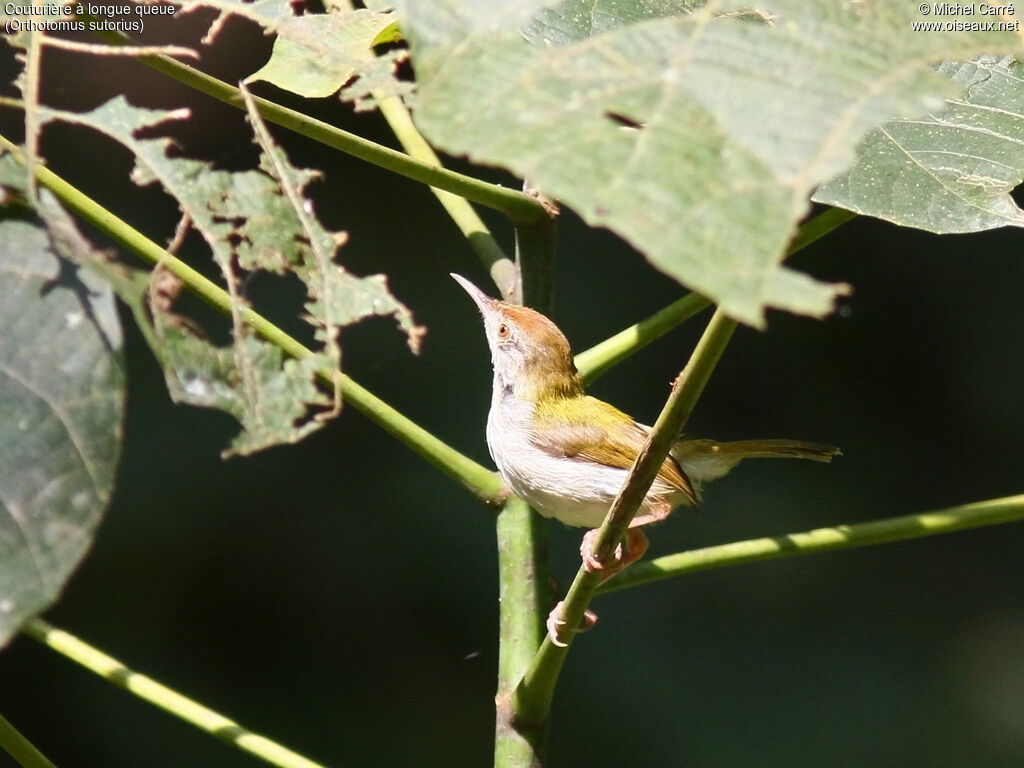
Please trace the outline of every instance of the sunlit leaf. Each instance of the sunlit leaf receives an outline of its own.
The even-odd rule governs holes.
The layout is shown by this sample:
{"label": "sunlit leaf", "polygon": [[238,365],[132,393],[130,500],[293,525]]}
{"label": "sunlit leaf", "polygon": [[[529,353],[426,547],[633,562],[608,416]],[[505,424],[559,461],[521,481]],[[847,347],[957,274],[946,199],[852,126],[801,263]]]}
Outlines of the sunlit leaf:
{"label": "sunlit leaf", "polygon": [[359,9],[345,14],[313,14],[287,19],[275,28],[277,35],[271,57],[267,64],[248,78],[247,82],[262,80],[305,97],[327,97],[341,90],[343,98],[357,102],[357,109],[372,106],[370,93],[375,90],[379,96],[408,95],[413,86],[394,77],[396,65],[406,56],[403,50],[390,51],[377,56],[373,50],[382,32],[393,25],[394,14]]}
{"label": "sunlit leaf", "polygon": [[564,0],[541,10],[523,28],[524,36],[533,43],[548,45],[562,45],[586,39],[618,27],[643,20],[681,15],[702,4],[701,0]]}
{"label": "sunlit leaf", "polygon": [[476,162],[506,166],[575,210],[589,223],[611,228],[637,247],[656,267],[714,301],[739,320],[762,326],[765,308],[774,307],[816,316],[827,315],[844,286],[822,284],[780,263],[814,189],[849,166],[864,135],[890,120],[934,111],[959,87],[931,69],[939,60],[1021,48],[1021,38],[1008,32],[914,34],[909,23],[919,15],[917,3],[772,0],[755,6],[737,1],[710,2],[689,14],[633,21],[636,12],[610,2],[599,7],[624,17],[595,25],[590,16],[561,15],[558,35],[534,34],[567,4],[504,1],[470,6],[453,0],[399,3],[403,32],[411,40],[418,83],[417,122],[428,138],[448,152],[467,155]]}
{"label": "sunlit leaf", "polygon": [[817,191],[814,200],[937,233],[963,233],[1010,225],[1024,227],[1024,214],[1009,195],[1024,179],[1024,65],[1012,58],[988,55],[971,62],[945,62],[938,70],[964,88],[963,94],[946,102],[943,109],[915,119],[896,120],[871,133],[860,147],[855,166]]}

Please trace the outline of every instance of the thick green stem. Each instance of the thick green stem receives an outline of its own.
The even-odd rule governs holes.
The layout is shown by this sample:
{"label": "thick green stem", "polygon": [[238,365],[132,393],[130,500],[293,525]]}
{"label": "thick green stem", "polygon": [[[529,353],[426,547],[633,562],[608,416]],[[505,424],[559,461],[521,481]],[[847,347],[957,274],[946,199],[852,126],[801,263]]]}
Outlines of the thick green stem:
{"label": "thick green stem", "polygon": [[498,673],[496,701],[495,768],[516,768],[539,767],[545,739],[545,729],[524,728],[514,721],[512,706],[513,691],[529,665],[543,638],[542,607],[548,603],[546,539],[543,520],[531,510],[525,502],[512,496],[497,516],[500,615]]}
{"label": "thick green stem", "polygon": [[[247,730],[234,721],[173,690],[151,678],[130,669],[126,665],[70,634],[37,618],[29,621],[22,629],[23,633],[123,689],[216,737],[271,764],[285,768],[324,768],[323,766],[265,737]],[[34,768],[50,765],[48,763],[30,764]]]}
{"label": "thick green stem", "polygon": [[[689,362],[677,379],[668,400],[603,523],[593,544],[592,554],[598,562],[608,562],[650,487],[661,465],[683,428],[736,326],[736,322],[717,311],[709,323]],[[513,707],[518,720],[539,728],[546,724],[558,676],[573,639],[573,632],[568,632],[556,643],[550,635],[545,638],[537,654],[516,690]],[[579,626],[602,578],[601,574],[581,566],[567,593],[559,617],[566,627]]]}
{"label": "thick green stem", "polygon": [[515,229],[516,239],[516,259],[519,280],[509,293],[503,292],[503,298],[511,303],[519,303],[535,308],[548,315],[552,313],[554,301],[554,274],[556,230],[558,210],[555,204],[543,197],[541,193],[525,181],[524,192],[542,202],[548,212],[549,217],[527,224],[517,224]]}
{"label": "thick green stem", "polygon": [[[500,606],[498,687],[497,685],[494,768],[541,768],[547,732],[545,723],[520,721],[514,708],[515,691],[539,646],[543,635],[542,620],[550,605],[547,572],[547,526],[523,501],[516,499],[508,502],[498,517],[497,530]],[[523,292],[520,297],[503,291],[503,297],[509,300],[521,299],[530,306],[548,313],[553,295],[553,274],[556,210],[549,205],[550,219],[531,225],[517,225],[517,288]]]}
{"label": "thick green stem", "polygon": [[672,554],[637,564],[605,584],[598,590],[601,594],[709,569],[893,542],[1022,520],[1024,516],[1024,494],[922,513],[783,535],[735,542]]}
{"label": "thick green stem", "polygon": [[23,768],[56,768],[54,764],[50,761],[13,726],[10,722],[0,715],[0,749],[9,755]]}
{"label": "thick green stem", "polygon": [[[346,401],[483,501],[496,508],[501,502],[501,481],[494,473],[454,449],[384,402],[343,373],[340,377],[341,392]],[[35,171],[37,179],[51,191],[73,212],[109,236],[116,242],[150,263],[162,265],[183,281],[190,291],[223,313],[230,315],[232,306],[229,293],[152,241],[45,167],[36,165]],[[242,319],[262,337],[278,346],[289,355],[298,359],[311,355],[310,350],[264,317],[247,308],[242,311]],[[0,145],[20,158],[18,148],[0,135]],[[336,372],[324,370],[319,375],[329,385],[334,386]]]}

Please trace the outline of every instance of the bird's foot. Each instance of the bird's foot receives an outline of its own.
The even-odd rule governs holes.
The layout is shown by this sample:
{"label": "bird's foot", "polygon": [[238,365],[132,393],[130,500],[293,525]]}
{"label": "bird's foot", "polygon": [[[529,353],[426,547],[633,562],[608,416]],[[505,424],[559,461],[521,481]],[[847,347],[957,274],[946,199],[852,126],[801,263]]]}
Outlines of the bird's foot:
{"label": "bird's foot", "polygon": [[606,581],[643,556],[648,547],[648,539],[640,528],[629,528],[623,543],[617,546],[612,558],[609,562],[602,562],[595,557],[593,551],[595,538],[598,534],[598,529],[590,530],[584,535],[580,550],[583,565],[589,572],[602,574],[602,581]]}
{"label": "bird's foot", "polygon": [[580,624],[571,630],[561,616],[565,601],[560,601],[550,613],[546,622],[549,637],[554,645],[560,647],[567,647],[568,643],[561,639],[565,632],[577,633],[584,632],[592,628],[598,619],[597,615],[592,610],[586,610]]}

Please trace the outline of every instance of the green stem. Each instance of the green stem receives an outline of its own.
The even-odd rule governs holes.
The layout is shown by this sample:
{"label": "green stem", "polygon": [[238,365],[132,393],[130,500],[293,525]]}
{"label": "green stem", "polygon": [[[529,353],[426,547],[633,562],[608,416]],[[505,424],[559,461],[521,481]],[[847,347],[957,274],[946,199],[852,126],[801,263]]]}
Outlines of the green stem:
{"label": "green stem", "polygon": [[[670,395],[601,527],[594,542],[592,553],[597,562],[608,562],[650,487],[662,463],[681,432],[736,327],[736,322],[716,311],[686,366],[674,384]],[[517,688],[513,706],[518,720],[538,728],[547,721],[558,676],[573,639],[573,632],[567,632],[560,646],[548,635]],[[560,617],[567,627],[579,626],[602,578],[601,574],[581,566],[563,601]]]}
{"label": "green stem", "polygon": [[[547,213],[539,202],[515,190],[488,183],[409,156],[265,99],[253,97],[261,114],[267,120],[347,154],[408,178],[502,212],[515,223],[528,224],[545,218]],[[163,55],[137,56],[138,61],[196,90],[243,111],[245,106],[238,88],[208,75],[188,65]],[[134,45],[134,41],[118,32],[100,32],[100,37],[114,45]]]}
{"label": "green stem", "polygon": [[575,356],[575,364],[581,376],[588,385],[611,368],[711,305],[710,301],[699,295],[691,293],[684,296],[650,316],[610,337]]}
{"label": "green stem", "polygon": [[[384,402],[346,375],[340,374],[340,386],[343,397],[361,412],[457,482],[486,504],[497,507],[502,501],[502,483],[494,473],[454,449]],[[38,180],[55,194],[73,212],[126,248],[150,263],[160,263],[185,283],[193,293],[223,313],[231,315],[231,299],[226,291],[104,208],[44,166],[36,166],[35,172]],[[242,319],[263,338],[279,347],[290,356],[299,359],[312,355],[310,350],[264,317],[246,307],[242,314]],[[324,370],[318,373],[322,380],[330,386],[335,385],[336,372]],[[20,153],[15,145],[0,135],[0,144],[20,159]]]}
{"label": "green stem", "polygon": [[21,629],[27,635],[60,654],[120,687],[192,725],[269,763],[284,768],[323,768],[323,766],[265,737],[247,730],[234,721],[173,690],[151,678],[132,670],[122,663],[76,637],[51,625],[39,618],[34,618]]}
{"label": "green stem", "polygon": [[530,306],[550,316],[553,310],[555,286],[554,275],[556,230],[558,211],[557,206],[546,198],[527,181],[524,185],[524,193],[543,202],[549,217],[527,224],[517,223],[515,230],[516,238],[516,259],[519,281],[510,293],[503,293],[503,298],[511,303]]}
{"label": "green stem", "polygon": [[[494,283],[504,295],[505,288],[515,285],[517,275],[514,262],[509,259],[488,228],[467,199],[435,187],[431,187],[432,192],[487,268]],[[440,159],[416,127],[409,112],[401,98],[394,96],[384,96],[375,90],[372,94],[377,103],[377,108],[408,155],[432,166],[441,167]],[[334,9],[349,13],[354,10],[354,4],[349,0],[335,0]],[[366,51],[369,58],[376,55],[371,51]]]}
{"label": "green stem", "polygon": [[786,256],[788,257],[803,249],[841,226],[857,217],[857,213],[839,208],[829,208],[803,223],[790,243]]}
{"label": "green stem", "polygon": [[23,768],[57,768],[40,752],[6,719],[0,714],[0,749],[8,754]]}
{"label": "green stem", "polygon": [[[710,301],[696,294],[688,294],[649,317],[576,355],[575,363],[580,374],[588,384],[625,359],[711,305]],[[786,256],[791,256],[857,216],[853,213],[842,209],[831,208],[805,222],[798,230],[790,244]]]}
{"label": "green stem", "polygon": [[1016,521],[1024,519],[1024,494],[922,513],[783,535],[735,542],[672,554],[637,564],[605,584],[598,591],[602,594],[709,569],[749,563],[900,541]]}

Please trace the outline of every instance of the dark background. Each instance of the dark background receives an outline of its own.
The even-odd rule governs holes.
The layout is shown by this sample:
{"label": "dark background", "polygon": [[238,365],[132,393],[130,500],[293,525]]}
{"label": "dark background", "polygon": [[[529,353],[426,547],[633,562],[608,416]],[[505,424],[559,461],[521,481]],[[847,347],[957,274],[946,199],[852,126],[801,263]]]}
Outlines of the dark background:
{"label": "dark background", "polygon": [[[236,429],[227,415],[172,405],[149,351],[129,327],[126,437],[116,494],[92,550],[47,618],[137,669],[328,766],[482,766],[491,762],[497,619],[496,559],[492,515],[441,474],[352,409],[303,443],[228,462],[218,457]],[[1024,528],[1009,525],[923,540],[707,572],[599,599],[600,626],[574,645],[561,679],[552,717],[551,766],[689,765],[703,768],[857,766],[1006,767],[1024,765]],[[792,264],[821,278],[852,282],[856,293],[824,323],[772,312],[767,331],[738,330],[691,421],[690,434],[717,438],[790,437],[834,443],[845,453],[836,463],[770,462],[744,466],[709,490],[700,511],[682,510],[650,532],[655,555],[703,545],[916,512],[1024,492],[1024,331],[1022,235],[1011,231],[942,238],[871,221],[855,221],[796,257]],[[345,368],[357,381],[454,446],[489,466],[483,432],[490,387],[489,359],[476,308],[446,274],[455,270],[486,286],[484,271],[432,196],[422,187],[276,129],[295,164],[326,171],[313,190],[321,219],[352,236],[339,258],[353,273],[388,273],[393,291],[430,330],[419,358],[388,321],[378,319],[344,331]],[[252,766],[257,762],[123,692],[25,637],[0,652],[0,710],[59,766]],[[675,299],[682,290],[609,232],[588,229],[567,209],[561,213],[555,318],[579,351]],[[90,109],[119,92],[141,107],[193,106],[193,119],[173,131],[187,154],[246,168],[254,156],[243,116],[127,60],[101,61],[62,54],[45,60],[46,98],[59,107]],[[42,148],[52,168],[156,240],[168,242],[176,220],[174,204],[158,190],[132,187],[128,153],[85,131],[50,128]],[[591,390],[650,424],[700,332],[706,314],[659,341],[602,378]],[[202,68],[231,82],[264,61],[270,43],[244,24],[231,23],[227,36],[205,53]],[[258,279],[251,287],[259,308],[297,332],[297,288]],[[323,119],[392,144],[381,118],[324,101],[312,107]],[[552,523],[552,572],[565,584],[577,567],[580,531]],[[147,20],[147,42],[195,40],[196,21],[181,18],[161,29]],[[17,115],[0,111],[3,134],[18,137]],[[210,333],[224,333],[224,320],[199,312]],[[197,265],[205,256],[193,238],[182,254]],[[265,86],[257,92],[309,110],[308,106]],[[510,229],[499,217],[489,217],[500,239],[510,244]],[[518,183],[496,171],[477,170],[491,180]],[[0,62],[13,66],[11,49],[0,46]]]}

